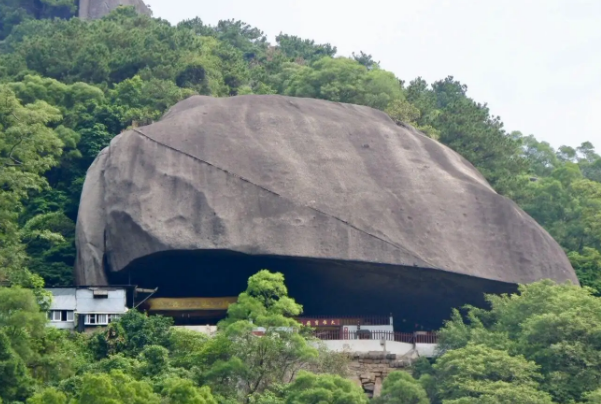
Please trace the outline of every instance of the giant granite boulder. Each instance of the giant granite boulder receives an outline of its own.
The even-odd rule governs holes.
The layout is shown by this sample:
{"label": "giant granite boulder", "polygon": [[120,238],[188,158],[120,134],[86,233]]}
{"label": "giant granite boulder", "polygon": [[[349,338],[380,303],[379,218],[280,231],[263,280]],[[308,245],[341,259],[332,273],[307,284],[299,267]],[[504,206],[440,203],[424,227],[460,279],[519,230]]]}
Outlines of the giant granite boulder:
{"label": "giant granite boulder", "polygon": [[91,19],[99,19],[103,17],[120,6],[133,6],[138,13],[150,16],[152,16],[152,12],[149,7],[145,4],[143,0],[79,0],[79,18],[88,20]]}
{"label": "giant granite boulder", "polygon": [[159,122],[120,134],[99,155],[87,173],[80,204],[76,241],[77,246],[76,277],[78,285],[106,285],[107,275],[125,270],[134,261],[166,251],[230,251],[252,256],[297,257],[334,262],[371,263],[392,268],[411,268],[415,271],[435,271],[512,284],[532,282],[544,278],[578,281],[565,254],[554,239],[512,201],[496,193],[472,165],[452,150],[408,126],[398,126],[384,113],[367,107],[317,100],[268,95],[252,95],[223,98],[195,96],[176,104]]}

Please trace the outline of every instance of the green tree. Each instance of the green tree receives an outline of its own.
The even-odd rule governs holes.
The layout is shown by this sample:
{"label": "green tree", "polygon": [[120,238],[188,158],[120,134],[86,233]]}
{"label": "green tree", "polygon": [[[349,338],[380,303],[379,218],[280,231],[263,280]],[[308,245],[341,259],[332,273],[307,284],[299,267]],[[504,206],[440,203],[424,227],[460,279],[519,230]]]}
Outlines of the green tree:
{"label": "green tree", "polygon": [[400,82],[393,73],[377,68],[371,68],[366,75],[362,83],[364,94],[363,98],[355,101],[358,104],[369,106],[381,110],[385,110],[395,101],[404,101],[405,98],[402,87]]}
{"label": "green tree", "polygon": [[[303,369],[317,363],[318,351],[309,345],[306,339],[298,333],[288,330],[267,329],[264,335],[260,336],[252,334],[252,327],[241,328],[241,322],[231,325],[215,342],[220,338],[228,338],[231,342],[225,358],[212,362],[200,376],[199,383],[210,385],[214,391],[227,396],[237,396],[241,399],[248,396],[262,393],[275,385],[288,383]],[[207,348],[215,346],[211,343]]]}
{"label": "green tree", "polygon": [[601,209],[601,183],[590,180],[584,177],[578,164],[568,161],[558,163],[550,172],[549,177],[544,177],[536,181],[525,181],[520,189],[514,196],[521,207],[548,231],[566,250],[582,284],[596,289],[598,294],[601,280],[601,273],[598,269],[596,257],[601,249],[601,217],[598,213]]}
{"label": "green tree", "polygon": [[127,403],[138,404],[159,404],[161,401],[160,397],[152,391],[152,385],[142,381],[137,381],[119,371],[113,371],[109,374],[102,373],[100,374],[88,373],[83,375],[81,379],[81,384],[77,389],[77,394],[75,400],[76,404],[123,404]]}
{"label": "green tree", "polygon": [[[232,305],[215,339],[170,329],[171,320],[132,312],[97,335],[75,337],[44,328],[44,309],[49,306],[41,287],[72,283],[75,227],[82,184],[89,165],[114,137],[131,126],[158,120],[171,105],[195,93],[214,96],[245,94],[283,94],[365,105],[385,111],[399,125],[409,124],[457,151],[476,166],[499,192],[515,200],[565,248],[582,284],[596,291],[541,283],[522,288],[519,295],[489,298],[491,310],[469,308],[464,319],[457,311],[442,331],[442,356],[434,368],[413,369],[431,398],[456,403],[548,403],[550,394],[558,403],[595,402],[600,384],[598,298],[601,288],[601,158],[591,142],[555,150],[548,144],[515,131],[507,134],[499,117],[492,116],[487,105],[468,98],[467,87],[450,76],[430,85],[419,77],[408,85],[382,68],[365,52],[336,58],[336,47],[280,33],[271,47],[262,31],[238,20],[224,20],[212,27],[195,18],[172,27],[167,21],[137,15],[132,8],[121,8],[99,21],[66,20],[74,14],[73,0],[7,0],[0,4],[0,251],[0,281],[17,287],[0,289],[0,333],[5,336],[6,384],[0,384],[13,399],[25,400],[34,386],[40,389],[31,402],[157,402],[159,392],[165,402],[212,402],[211,393],[194,385],[209,384],[222,402],[241,401],[279,404],[286,400],[336,399],[337,384],[328,376],[315,376],[306,397],[297,389],[286,395],[287,385],[303,369],[343,373],[344,359],[312,347],[305,331],[293,319],[303,308],[288,296],[282,275],[263,271],[250,279],[247,291]],[[423,392],[408,375],[390,377],[383,386],[388,400],[423,399]],[[531,376],[509,380],[505,368]],[[155,386],[139,381],[133,377],[148,377]],[[252,333],[257,327],[265,331],[261,337]],[[61,393],[44,387],[58,385]]]}
{"label": "green tree", "polygon": [[149,345],[144,348],[139,357],[141,364],[140,371],[144,376],[153,377],[161,374],[167,371],[170,365],[169,362],[169,352],[165,347],[154,345]]}
{"label": "green tree", "polygon": [[[551,394],[555,401],[562,403],[580,401],[585,393],[601,387],[601,367],[598,354],[600,349],[598,337],[601,320],[601,300],[593,295],[591,290],[570,284],[556,285],[549,281],[542,281],[528,285],[520,286],[519,293],[505,296],[486,296],[492,308],[488,310],[469,307],[465,319],[456,311],[451,319],[440,332],[440,351],[451,353],[477,343],[480,350],[491,349],[497,355],[509,355],[513,358],[524,357],[528,362],[536,364],[542,377],[540,384],[542,390]],[[461,359],[455,353],[453,358]],[[435,366],[441,367],[439,360]]]}
{"label": "green tree", "polygon": [[533,175],[545,177],[550,176],[553,170],[558,167],[561,163],[557,156],[555,149],[547,142],[539,142],[533,135],[525,136],[518,132],[514,132],[510,135],[520,141],[522,145],[524,155],[529,163]]}
{"label": "green tree", "polygon": [[581,253],[573,251],[568,254],[570,261],[578,276],[579,280],[583,286],[592,287],[597,295],[601,294],[601,252],[596,249],[584,246]]}
{"label": "green tree", "polygon": [[134,375],[140,367],[140,363],[137,359],[126,357],[122,354],[118,353],[98,361],[90,360],[87,366],[82,366],[79,371],[78,374],[91,373],[110,373],[113,371],[119,371],[128,375]]}
{"label": "green tree", "polygon": [[211,393],[210,389],[206,386],[198,388],[189,380],[175,378],[164,381],[165,386],[162,391],[162,395],[168,398],[168,403],[173,404],[217,404],[217,402]]}
{"label": "green tree", "polygon": [[409,373],[402,371],[396,371],[389,374],[383,382],[381,396],[371,401],[375,404],[430,404],[430,401],[424,389],[417,380],[414,379]]}
{"label": "green tree", "polygon": [[318,375],[307,372],[301,372],[286,390],[285,404],[310,404],[314,403],[333,404],[367,404],[367,399],[362,389],[349,380],[333,375]]}
{"label": "green tree", "polygon": [[257,326],[293,326],[297,324],[291,317],[299,315],[302,311],[302,306],[296,303],[293,299],[288,296],[287,288],[284,282],[284,276],[280,273],[272,273],[267,270],[262,270],[249,278],[247,290],[240,294],[236,303],[229,305],[226,319],[218,323],[220,327],[225,328],[238,321],[248,321]]}
{"label": "green tree", "polygon": [[583,142],[579,147],[575,148],[564,146],[560,147],[556,154],[558,159],[564,162],[570,162],[578,164],[585,178],[598,182],[601,182],[601,156],[595,152],[595,148],[591,142]]}
{"label": "green tree", "polygon": [[591,404],[601,404],[601,389],[597,389],[597,390],[590,392],[585,395],[585,402]]}
{"label": "green tree", "polygon": [[363,51],[360,51],[360,53],[356,54],[353,52],[352,56],[354,60],[355,60],[360,64],[371,70],[375,68],[379,68],[380,63],[375,61],[374,60],[372,56],[372,55],[364,53]]}
{"label": "green tree", "polygon": [[342,57],[335,58],[324,57],[309,65],[294,69],[290,79],[286,79],[287,87],[283,90],[285,94],[302,97],[318,98],[327,100],[365,105],[384,110],[394,101],[404,99],[403,89],[399,81],[392,73],[376,68],[369,70],[355,60]]}
{"label": "green tree", "polygon": [[514,185],[515,178],[528,169],[528,163],[523,156],[519,141],[504,131],[500,117],[491,116],[487,106],[474,101],[467,96],[467,87],[450,76],[442,80],[433,83],[431,87],[421,78],[412,81],[407,88],[407,100],[416,106],[421,112],[417,123],[428,130],[434,129],[440,141],[456,151],[477,167],[492,185],[502,193],[510,192]]}
{"label": "green tree", "polygon": [[32,290],[19,287],[0,287],[0,328],[5,336],[9,338],[12,349],[26,362],[33,359],[36,354],[36,346],[45,333],[46,315],[41,311],[36,299],[36,297]]}
{"label": "green tree", "polygon": [[407,101],[402,99],[398,99],[391,102],[388,106],[385,111],[393,120],[398,121],[409,123],[414,123],[420,116],[420,111],[414,106]]}
{"label": "green tree", "polygon": [[0,86],[0,224],[0,280],[31,286],[25,268],[27,256],[23,242],[39,238],[54,241],[62,241],[61,236],[38,225],[43,221],[43,217],[33,217],[21,227],[18,222],[19,216],[23,209],[23,203],[32,192],[40,191],[47,186],[47,180],[41,175],[57,164],[64,144],[58,132],[48,126],[60,122],[61,116],[58,110],[41,101],[26,105],[22,105],[11,90],[4,86]]}
{"label": "green tree", "polygon": [[316,44],[314,40],[302,39],[296,36],[280,33],[275,39],[279,49],[288,59],[290,61],[309,62],[313,62],[323,57],[334,57],[337,51],[337,49],[329,44]]}
{"label": "green tree", "polygon": [[12,349],[10,340],[3,331],[4,327],[0,328],[0,400],[10,403],[14,401],[24,401],[31,393],[32,381],[27,371],[27,369],[23,361],[16,352]]}
{"label": "green tree", "polygon": [[113,106],[121,110],[121,122],[123,126],[127,126],[136,121],[147,123],[159,119],[168,108],[179,101],[192,95],[194,91],[180,88],[172,81],[152,79],[146,81],[137,75],[130,79],[127,79],[117,84],[108,93],[108,97]]}
{"label": "green tree", "polygon": [[362,79],[367,75],[367,69],[352,59],[344,58],[328,58],[320,59],[311,65],[298,70],[292,78],[286,91],[286,94],[294,96],[324,99],[334,101],[349,103],[355,103],[364,96],[364,92]]}
{"label": "green tree", "polygon": [[[292,298],[288,297],[283,275],[263,270],[249,278],[247,290],[239,295],[238,302],[229,306],[227,318],[219,322],[219,335],[207,342],[197,356],[202,371],[198,376],[198,384],[209,384],[217,394],[244,399],[257,394],[261,394],[276,385],[290,383],[301,369],[318,363],[318,350],[310,345],[304,335],[300,333],[298,323],[288,316],[298,316],[301,312],[301,307]],[[252,332],[258,327],[262,327],[264,335],[258,336]]]}
{"label": "green tree", "polygon": [[[545,402],[551,403],[550,397],[543,393],[538,391],[538,367],[535,363],[527,361],[523,356],[512,356],[506,351],[493,349],[482,345],[469,344],[464,347],[447,352],[439,358],[434,366],[437,398],[446,402],[477,402],[481,399],[490,401],[502,391],[515,391],[519,389],[524,395],[535,396],[537,400],[547,397]],[[540,401],[527,401],[532,403]]]}
{"label": "green tree", "polygon": [[195,331],[184,329],[176,329],[171,330],[169,338],[170,360],[173,366],[177,367],[190,368],[194,365],[195,358],[194,353],[201,351],[209,338],[209,337],[204,334]]}
{"label": "green tree", "polygon": [[213,29],[217,38],[222,41],[229,44],[234,48],[243,51],[245,60],[251,60],[256,58],[263,53],[267,45],[267,39],[263,32],[259,29],[239,20],[229,19],[231,20],[220,20],[217,25]]}
{"label": "green tree", "polygon": [[33,395],[32,397],[27,400],[27,404],[67,404],[67,398],[65,394],[59,391],[54,388],[47,388],[42,391]]}
{"label": "green tree", "polygon": [[23,22],[31,19],[52,18],[69,18],[75,15],[76,7],[73,0],[41,0],[37,1],[31,0],[7,0],[0,4],[0,41],[5,39],[12,31],[14,27]]}
{"label": "green tree", "polygon": [[200,37],[189,29],[172,27],[165,21],[138,15],[131,8],[119,8],[104,19],[86,22],[75,19],[64,21],[29,21],[20,25],[6,41],[6,46],[9,52],[0,62],[6,76],[16,78],[27,72],[35,72],[40,75],[69,83],[81,81],[92,84],[115,84],[138,75],[145,79],[168,80],[174,82],[178,76],[193,64],[201,66],[204,73],[199,79],[207,81],[206,88],[215,89],[213,95],[226,95],[228,90],[221,72],[222,65],[218,53],[222,49],[214,38]]}
{"label": "green tree", "polygon": [[56,383],[73,376],[93,360],[87,348],[87,336],[75,333],[70,333],[50,327],[45,327],[42,337],[37,339],[35,344],[36,354],[29,360],[27,364],[33,377],[40,382],[48,384]]}
{"label": "green tree", "polygon": [[443,404],[513,404],[517,403],[524,404],[552,404],[553,402],[548,394],[534,389],[528,386],[498,385],[492,391],[488,391],[478,397],[465,397],[454,400],[444,400]]}
{"label": "green tree", "polygon": [[106,331],[95,334],[90,342],[92,350],[97,358],[100,359],[114,354],[121,353],[127,356],[132,357],[138,356],[147,346],[156,345],[164,347],[169,346],[170,332],[170,328],[173,323],[173,319],[168,317],[158,316],[150,316],[135,310],[130,310],[117,322],[110,324]]}

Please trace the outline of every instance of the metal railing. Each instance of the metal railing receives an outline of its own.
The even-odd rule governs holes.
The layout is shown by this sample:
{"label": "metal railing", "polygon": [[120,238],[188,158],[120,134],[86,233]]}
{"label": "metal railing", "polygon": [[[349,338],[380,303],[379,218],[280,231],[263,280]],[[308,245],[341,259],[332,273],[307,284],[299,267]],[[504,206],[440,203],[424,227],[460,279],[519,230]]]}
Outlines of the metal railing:
{"label": "metal railing", "polygon": [[314,330],[314,336],[321,340],[357,340],[361,339],[370,340],[381,340],[394,341],[415,344],[415,343],[436,344],[438,339],[436,333],[426,332],[428,333],[407,333],[384,331],[377,331],[367,330],[354,331],[334,330]]}
{"label": "metal railing", "polygon": [[418,333],[414,334],[415,342],[416,343],[433,344],[437,344],[438,342],[438,336],[436,333],[432,332],[427,332],[425,333]]}

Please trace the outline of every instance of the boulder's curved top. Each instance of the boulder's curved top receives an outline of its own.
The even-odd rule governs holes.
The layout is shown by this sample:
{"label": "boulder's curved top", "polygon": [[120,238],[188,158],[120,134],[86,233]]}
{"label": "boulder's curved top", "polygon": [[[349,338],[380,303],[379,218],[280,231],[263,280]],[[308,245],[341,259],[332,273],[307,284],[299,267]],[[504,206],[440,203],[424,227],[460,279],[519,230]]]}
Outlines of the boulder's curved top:
{"label": "boulder's curved top", "polygon": [[158,123],[121,133],[101,152],[87,173],[80,205],[76,239],[77,249],[76,278],[79,285],[106,284],[105,270],[120,271],[135,259],[165,250],[228,250],[251,254],[333,259],[430,268],[510,283],[525,283],[544,278],[578,281],[565,253],[547,232],[510,200],[497,194],[472,165],[452,150],[413,129],[396,125],[385,113],[366,107],[317,100],[276,96],[251,95],[226,98],[195,96],[176,104]]}

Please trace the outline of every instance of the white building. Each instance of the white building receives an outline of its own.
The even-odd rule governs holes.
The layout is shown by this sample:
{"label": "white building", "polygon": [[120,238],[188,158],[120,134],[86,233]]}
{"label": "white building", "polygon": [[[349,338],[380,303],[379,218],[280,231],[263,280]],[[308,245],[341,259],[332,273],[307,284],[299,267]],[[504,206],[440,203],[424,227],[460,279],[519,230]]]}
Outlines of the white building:
{"label": "white building", "polygon": [[53,294],[52,302],[48,314],[50,326],[61,329],[75,329],[83,331],[107,325],[128,311],[126,303],[127,292],[124,288],[101,287],[91,287],[89,288],[52,288],[46,289]]}
{"label": "white building", "polygon": [[48,289],[52,294],[52,302],[48,313],[49,325],[60,329],[75,329],[76,295],[76,288],[54,288],[52,289]]}

